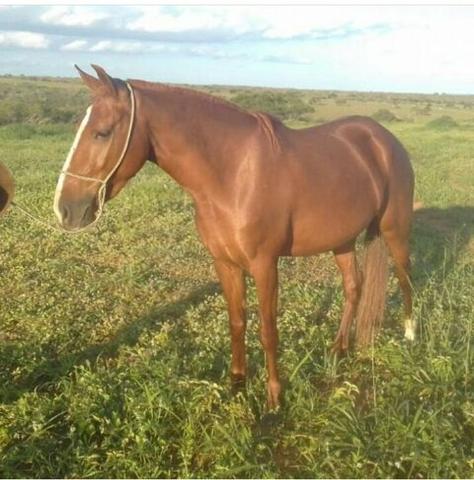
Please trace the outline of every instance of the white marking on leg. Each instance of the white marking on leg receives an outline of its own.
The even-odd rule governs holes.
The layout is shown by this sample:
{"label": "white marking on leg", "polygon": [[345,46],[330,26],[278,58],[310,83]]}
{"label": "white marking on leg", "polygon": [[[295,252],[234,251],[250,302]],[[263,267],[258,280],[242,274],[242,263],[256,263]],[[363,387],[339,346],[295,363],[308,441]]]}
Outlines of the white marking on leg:
{"label": "white marking on leg", "polygon": [[83,132],[90,118],[92,109],[92,105],[87,108],[85,116],[82,121],[77,132],[73,143],[70,149],[62,170],[59,177],[55,193],[54,202],[54,211],[60,223],[62,224],[62,215],[59,209],[59,202],[61,197],[65,179],[66,175],[63,173],[68,171],[71,162],[80,140]]}
{"label": "white marking on leg", "polygon": [[408,317],[405,321],[405,338],[411,342],[415,340],[416,334],[416,323],[413,319],[409,318]]}

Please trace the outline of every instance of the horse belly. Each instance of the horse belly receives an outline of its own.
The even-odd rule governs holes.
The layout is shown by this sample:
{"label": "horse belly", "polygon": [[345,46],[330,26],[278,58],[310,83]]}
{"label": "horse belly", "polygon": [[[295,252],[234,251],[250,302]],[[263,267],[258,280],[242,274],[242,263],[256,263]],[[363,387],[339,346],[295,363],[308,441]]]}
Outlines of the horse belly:
{"label": "horse belly", "polygon": [[337,248],[356,238],[362,231],[366,229],[376,214],[376,204],[369,195],[352,195],[348,192],[341,192],[330,196],[310,195],[295,211],[292,217],[292,239],[291,256],[304,256],[317,254]]}

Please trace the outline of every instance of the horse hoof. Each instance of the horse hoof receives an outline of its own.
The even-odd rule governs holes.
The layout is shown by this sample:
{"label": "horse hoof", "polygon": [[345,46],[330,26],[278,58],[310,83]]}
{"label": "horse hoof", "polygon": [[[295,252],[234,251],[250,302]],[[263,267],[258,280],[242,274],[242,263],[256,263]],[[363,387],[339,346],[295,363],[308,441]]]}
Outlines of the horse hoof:
{"label": "horse hoof", "polygon": [[344,355],[347,353],[348,347],[348,343],[343,341],[342,339],[337,339],[333,344],[330,351],[331,355]]}
{"label": "horse hoof", "polygon": [[246,389],[246,376],[243,374],[237,374],[231,373],[231,389],[233,394],[236,394],[240,392],[244,392]]}
{"label": "horse hoof", "polygon": [[270,412],[274,411],[278,411],[280,405],[281,387],[280,383],[269,383],[267,390],[267,405]]}

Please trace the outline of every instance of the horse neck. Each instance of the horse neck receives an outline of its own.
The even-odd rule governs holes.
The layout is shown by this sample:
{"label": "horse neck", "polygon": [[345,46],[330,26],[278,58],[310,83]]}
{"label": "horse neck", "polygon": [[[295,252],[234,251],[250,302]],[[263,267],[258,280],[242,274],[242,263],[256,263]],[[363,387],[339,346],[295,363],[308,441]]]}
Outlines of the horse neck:
{"label": "horse neck", "polygon": [[164,170],[195,197],[199,196],[203,190],[207,191],[226,190],[244,153],[245,141],[256,122],[253,116],[229,104],[206,95],[183,89],[174,89],[170,87],[156,88],[143,90],[139,93],[143,99],[142,108],[146,117],[150,138],[155,158],[160,167]]}

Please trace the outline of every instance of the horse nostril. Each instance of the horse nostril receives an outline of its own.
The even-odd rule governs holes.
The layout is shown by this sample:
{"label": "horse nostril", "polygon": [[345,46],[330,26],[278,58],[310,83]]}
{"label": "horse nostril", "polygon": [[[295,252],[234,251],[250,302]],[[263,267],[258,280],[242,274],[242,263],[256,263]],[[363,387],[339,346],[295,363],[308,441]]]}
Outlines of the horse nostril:
{"label": "horse nostril", "polygon": [[93,218],[92,211],[92,205],[88,205],[83,214],[82,219],[88,223],[90,223],[91,222]]}

